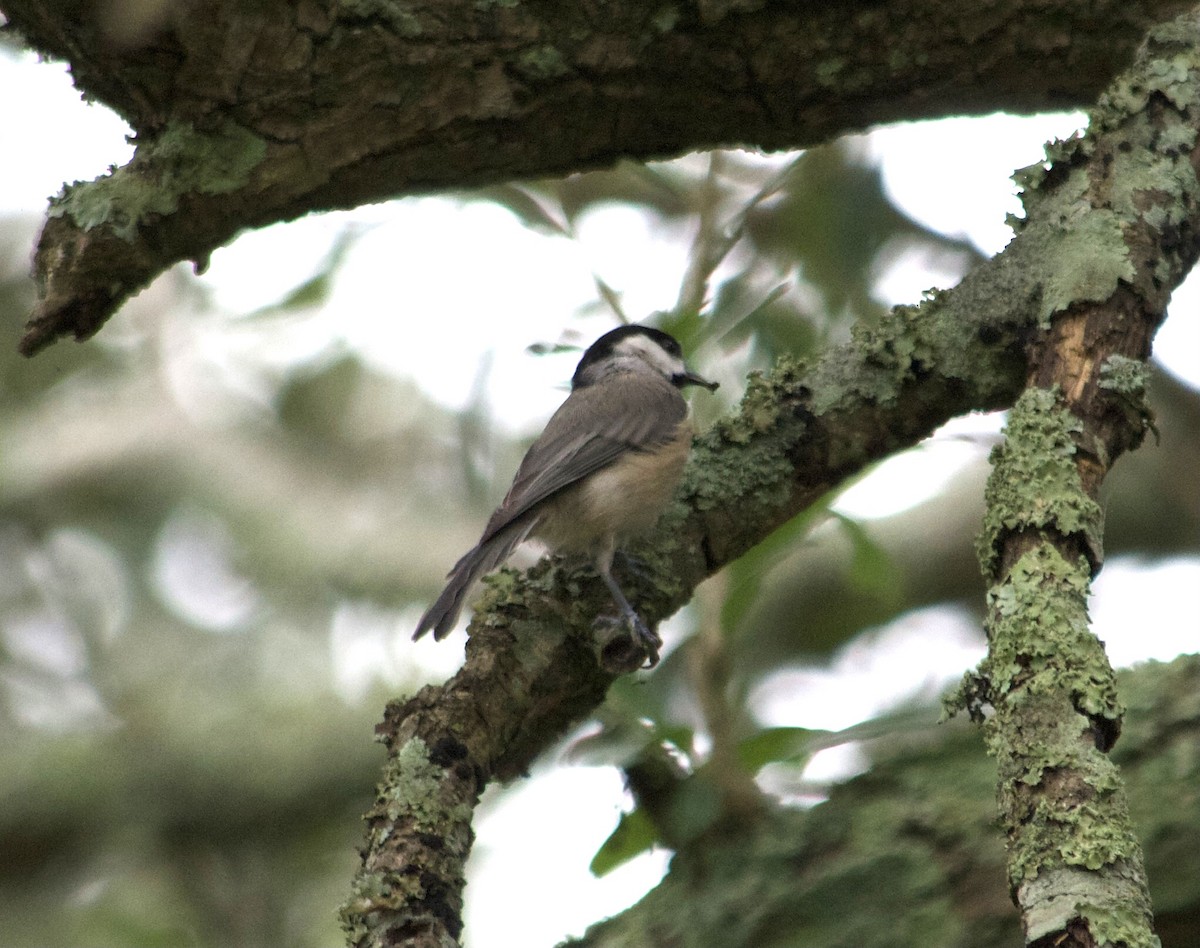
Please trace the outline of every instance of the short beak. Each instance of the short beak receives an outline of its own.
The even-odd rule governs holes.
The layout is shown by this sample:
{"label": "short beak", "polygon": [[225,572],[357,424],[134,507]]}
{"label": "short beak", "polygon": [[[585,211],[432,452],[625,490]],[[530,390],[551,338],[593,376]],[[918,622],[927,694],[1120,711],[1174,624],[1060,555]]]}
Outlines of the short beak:
{"label": "short beak", "polygon": [[690,371],[686,371],[682,373],[675,375],[673,379],[675,385],[682,387],[689,384],[701,386],[710,391],[714,391],[719,387],[719,383],[708,380],[697,374]]}

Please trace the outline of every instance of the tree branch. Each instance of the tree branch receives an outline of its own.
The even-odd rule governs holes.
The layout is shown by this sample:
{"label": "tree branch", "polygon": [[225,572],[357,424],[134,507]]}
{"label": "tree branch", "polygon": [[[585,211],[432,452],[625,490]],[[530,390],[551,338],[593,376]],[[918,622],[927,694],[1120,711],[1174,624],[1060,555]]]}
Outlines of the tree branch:
{"label": "tree branch", "polygon": [[[900,307],[878,329],[862,330],[807,371],[785,359],[770,376],[752,378],[737,415],[718,424],[696,446],[681,497],[651,541],[637,551],[658,582],[640,581],[633,590],[644,615],[652,622],[680,608],[700,581],[749,548],[848,474],[922,437],[958,412],[1010,405],[1028,371],[1024,346],[1032,343],[1035,376],[1044,369],[1064,330],[1103,315],[1110,327],[1119,314],[1135,325],[1132,357],[1142,352],[1172,290],[1197,257],[1192,221],[1200,219],[1193,162],[1200,94],[1196,15],[1161,29],[1135,69],[1109,87],[1087,138],[1062,148],[1041,189],[1027,199],[1029,217],[1008,249],[951,289],[916,307]],[[364,863],[345,915],[355,945],[440,944],[457,936],[463,860],[470,841],[471,809],[486,781],[519,777],[535,756],[601,701],[612,679],[594,659],[590,624],[603,602],[603,589],[590,574],[545,559],[524,576],[501,572],[474,616],[464,668],[448,682],[390,707],[380,730],[393,759],[369,823]],[[1095,360],[1092,373],[1064,380],[1073,401],[1090,392],[1111,428],[1105,457],[1135,441],[1119,419],[1127,416],[1128,373],[1111,375],[1105,389]],[[1019,539],[1028,532],[1007,527],[1003,536]],[[1107,704],[1088,708],[1108,720]],[[1080,350],[1087,361],[1097,342]],[[438,801],[431,817],[426,799]]]}
{"label": "tree branch", "polygon": [[[1147,881],[1120,774],[1106,755],[1119,734],[1122,714],[1111,666],[1086,622],[1089,581],[1102,565],[1102,511],[1096,500],[1102,480],[1117,457],[1140,443],[1149,424],[1144,399],[1150,345],[1172,290],[1192,266],[1198,253],[1200,130],[1200,12],[1153,30],[1130,73],[1113,84],[1094,113],[1089,137],[1065,144],[1044,181],[1035,173],[1025,200],[1029,214],[1079,221],[1095,236],[1086,255],[1075,258],[1096,286],[1067,306],[1032,348],[1028,386],[1011,413],[1006,442],[995,454],[980,558],[991,583],[988,621],[989,657],[963,687],[967,705],[978,718],[985,702],[995,709],[985,728],[990,749],[1000,762],[999,807],[1009,840],[1009,878],[1013,896],[1021,910],[1027,944],[1155,946]],[[1069,272],[1073,255],[1068,244],[1060,264]]]}
{"label": "tree branch", "polygon": [[53,202],[34,262],[40,297],[21,347],[29,355],[63,335],[90,336],[129,297],[178,260],[203,261],[242,229],[401,195],[600,167],[623,157],[654,158],[737,141],[769,149],[803,147],[874,123],[957,114],[1073,107],[1091,100],[1149,25],[1184,9],[1184,0],[1107,0],[1094,4],[1016,0],[980,9],[939,0],[887,3],[779,5],[712,0],[693,6],[515,4],[461,0],[404,4],[218,0],[154,5],[82,4],[53,0],[2,0],[11,24],[39,51],[68,60],[80,90],[120,111],[138,134],[132,163],[104,178],[69,188]]}

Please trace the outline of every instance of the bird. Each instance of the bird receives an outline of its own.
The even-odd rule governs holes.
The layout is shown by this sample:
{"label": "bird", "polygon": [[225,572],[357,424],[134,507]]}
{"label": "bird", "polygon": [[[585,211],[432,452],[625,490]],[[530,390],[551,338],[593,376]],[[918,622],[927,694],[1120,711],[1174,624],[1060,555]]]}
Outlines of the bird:
{"label": "bird", "polygon": [[444,638],[454,628],[469,589],[477,579],[499,567],[526,538],[540,540],[555,552],[588,556],[652,668],[658,662],[661,640],[633,609],[611,572],[615,553],[627,541],[652,529],[673,495],[689,453],[693,431],[682,389],[693,384],[714,392],[719,386],[688,369],[679,342],[667,332],[646,325],[628,324],[604,333],[584,352],[574,372],[569,394],[526,453],[503,500],[492,514],[477,544],[460,558],[448,574],[445,588],[419,621],[412,639],[416,641],[431,630],[436,641]]}

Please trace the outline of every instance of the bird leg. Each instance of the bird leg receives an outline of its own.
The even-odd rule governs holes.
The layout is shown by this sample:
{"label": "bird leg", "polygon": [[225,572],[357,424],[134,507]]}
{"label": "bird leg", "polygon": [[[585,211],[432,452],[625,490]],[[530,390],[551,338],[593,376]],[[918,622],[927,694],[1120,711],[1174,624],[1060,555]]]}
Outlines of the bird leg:
{"label": "bird leg", "polygon": [[644,621],[630,604],[611,573],[610,569],[600,568],[598,571],[608,588],[616,604],[635,639],[645,653],[647,661],[646,668],[652,668],[659,663],[659,650],[662,645],[662,640]]}
{"label": "bird leg", "polygon": [[625,571],[640,579],[645,580],[650,577],[651,571],[644,560],[634,556],[623,549],[617,549],[614,554],[614,558],[618,558]]}

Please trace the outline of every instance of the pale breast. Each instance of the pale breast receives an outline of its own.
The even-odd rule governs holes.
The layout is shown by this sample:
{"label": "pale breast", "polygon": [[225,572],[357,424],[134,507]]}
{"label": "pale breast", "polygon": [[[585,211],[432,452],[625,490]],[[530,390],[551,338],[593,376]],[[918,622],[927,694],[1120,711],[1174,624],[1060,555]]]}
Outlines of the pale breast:
{"label": "pale breast", "polygon": [[661,513],[671,499],[687,459],[692,436],[692,425],[687,419],[679,424],[673,439],[653,451],[630,451],[610,465],[564,491],[545,507],[543,515],[534,531],[534,535],[556,549],[565,552],[590,552],[613,536],[618,544],[653,527]]}

